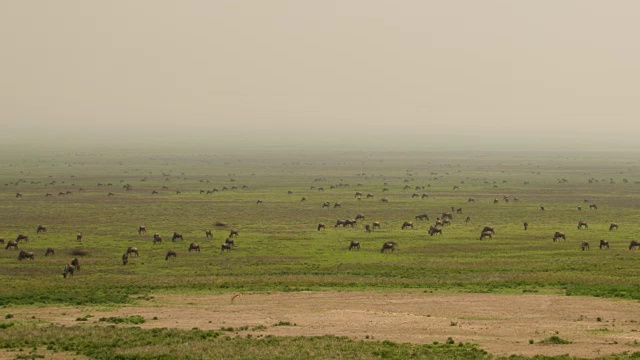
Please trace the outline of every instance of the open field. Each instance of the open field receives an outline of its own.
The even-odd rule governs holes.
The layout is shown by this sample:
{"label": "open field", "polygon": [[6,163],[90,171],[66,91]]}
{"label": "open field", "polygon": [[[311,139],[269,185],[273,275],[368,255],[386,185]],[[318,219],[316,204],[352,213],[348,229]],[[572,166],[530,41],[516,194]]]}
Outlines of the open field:
{"label": "open field", "polygon": [[[228,308],[231,293],[243,292],[234,310],[256,297],[302,291],[322,291],[358,299],[364,293],[375,299],[403,294],[424,295],[426,304],[464,293],[521,294],[517,301],[552,295],[576,295],[619,299],[611,306],[632,307],[640,297],[640,279],[635,275],[640,252],[627,249],[640,230],[638,211],[640,191],[640,160],[633,154],[564,154],[420,152],[304,151],[212,151],[174,148],[154,151],[32,151],[0,154],[0,235],[7,243],[21,233],[29,235],[29,242],[20,242],[19,248],[35,252],[35,260],[17,261],[17,250],[1,250],[0,299],[3,314],[21,314],[12,326],[0,332],[0,339],[6,339],[25,331],[47,331],[43,328],[31,329],[28,313],[31,308],[39,323],[64,323],[58,318],[37,315],[48,309],[78,309],[106,307],[113,312],[123,306],[148,306],[151,299],[174,296],[211,296]],[[435,339],[415,337],[405,339],[415,344],[404,350],[375,341],[355,345],[344,339],[335,340],[339,349],[383,346],[365,354],[385,350],[401,359],[404,351],[424,351],[424,358],[465,350],[469,359],[485,355],[469,347],[422,349],[417,344]],[[476,342],[489,353],[532,355],[528,333],[521,338],[522,345],[501,349],[499,340],[484,345],[476,336],[460,335],[452,325],[439,330],[442,344],[450,335],[455,341]],[[590,357],[626,351],[621,340],[599,353],[577,350],[603,345],[599,337],[594,346],[575,346],[583,341],[572,337],[573,345],[554,345],[562,350],[545,352],[541,345],[532,349],[546,355],[569,354]],[[462,209],[443,230],[443,235],[429,236],[427,230],[443,212],[453,209]],[[72,257],[71,250],[81,248],[87,254],[79,257],[82,269],[66,280],[59,274]],[[294,330],[272,335],[349,335],[350,329],[339,331],[328,325],[314,333]],[[219,249],[232,228],[238,231],[235,248],[227,253]],[[354,227],[333,227],[338,219],[354,219],[358,213],[367,217]],[[405,341],[390,329],[374,336],[375,340]],[[129,245],[141,251],[124,266],[120,258]],[[382,254],[380,248],[385,241],[397,241],[399,250]],[[629,317],[624,334],[633,343],[637,329]],[[478,240],[484,225],[496,228],[492,239]],[[583,297],[568,298],[580,302],[588,321],[605,314],[588,313]],[[583,331],[612,330],[613,323],[591,325]],[[261,348],[243,333],[242,348]],[[363,225],[379,221],[382,227],[367,234]],[[201,245],[202,253],[186,251],[192,241]],[[565,232],[567,240],[551,241],[555,231]],[[164,237],[162,243],[154,245],[151,238],[156,231]],[[348,251],[350,241],[361,242],[360,251]],[[403,221],[413,221],[415,229],[400,230]],[[611,243],[609,250],[598,249],[601,238]],[[168,249],[176,250],[177,258],[164,260]],[[184,240],[170,241],[174,231],[183,234]],[[305,338],[285,339],[276,336],[277,341],[305,342]],[[44,257],[46,247],[55,248],[56,255]],[[577,229],[579,220],[587,221],[589,229]],[[49,227],[47,232],[36,234],[38,224]],[[312,308],[315,297],[311,296],[302,308]],[[580,251],[582,241],[589,241],[590,250]],[[414,216],[427,213],[430,220],[416,220]],[[147,234],[137,234],[139,225],[146,225]],[[501,323],[501,328],[520,323],[514,320]],[[213,240],[205,237],[205,230],[212,230]],[[67,322],[65,331],[79,331]],[[510,319],[501,315],[497,306],[495,318]],[[76,241],[76,233],[84,234],[81,242]],[[331,208],[322,208],[323,202],[331,202]],[[620,227],[609,232],[611,222]],[[460,313],[450,318],[474,316]],[[327,226],[318,232],[318,222]],[[554,323],[543,326],[550,332]]]}

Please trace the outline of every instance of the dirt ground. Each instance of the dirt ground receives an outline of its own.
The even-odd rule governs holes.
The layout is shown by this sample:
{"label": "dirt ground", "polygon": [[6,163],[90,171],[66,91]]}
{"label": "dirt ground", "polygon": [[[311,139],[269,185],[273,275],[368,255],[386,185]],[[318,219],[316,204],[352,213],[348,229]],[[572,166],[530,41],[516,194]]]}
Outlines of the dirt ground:
{"label": "dirt ground", "polygon": [[[449,336],[456,342],[470,342],[493,354],[554,355],[568,354],[583,357],[594,357],[615,353],[640,351],[640,307],[637,301],[543,295],[447,294],[413,294],[358,292],[301,292],[297,293],[245,294],[231,302],[231,295],[194,296],[160,295],[134,306],[112,308],[98,307],[15,307],[11,309],[16,318],[30,318],[35,315],[37,319],[67,325],[85,324],[74,320],[87,314],[95,315],[88,323],[95,323],[99,317],[142,315],[147,321],[140,327],[147,328],[163,327],[186,329],[194,328],[218,330],[222,327],[250,327],[238,334],[291,336],[338,335],[364,340],[368,337],[378,341],[387,340],[420,344],[446,341]],[[554,335],[570,341],[571,344],[543,344],[539,341]],[[290,322],[291,326],[272,326],[280,322]],[[251,329],[262,324],[266,329]]]}

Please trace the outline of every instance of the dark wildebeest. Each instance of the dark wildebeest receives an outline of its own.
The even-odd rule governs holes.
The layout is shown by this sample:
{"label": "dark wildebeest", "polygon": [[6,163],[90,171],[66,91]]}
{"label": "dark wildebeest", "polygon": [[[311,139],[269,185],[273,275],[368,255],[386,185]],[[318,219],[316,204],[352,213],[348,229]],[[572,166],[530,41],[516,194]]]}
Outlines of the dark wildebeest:
{"label": "dark wildebeest", "polygon": [[480,240],[482,240],[487,237],[490,237],[488,238],[492,239],[492,234],[494,234],[490,231],[483,231],[480,236]]}
{"label": "dark wildebeest", "polygon": [[201,251],[201,249],[199,245],[195,243],[191,243],[188,250],[190,253],[193,250],[199,252]]}
{"label": "dark wildebeest", "polygon": [[112,192],[109,192],[108,195],[108,197],[111,197],[116,195]]}
{"label": "dark wildebeest", "polygon": [[128,261],[129,255],[126,251],[122,256],[122,261],[123,265],[127,265]]}
{"label": "dark wildebeest", "polygon": [[582,241],[581,246],[582,251],[584,251],[586,249],[590,249],[589,244],[587,241]]}
{"label": "dark wildebeest", "polygon": [[17,241],[9,240],[5,248],[7,251],[10,247],[15,249],[18,250],[18,243]]}
{"label": "dark wildebeest", "polygon": [[228,244],[234,247],[235,247],[235,243],[233,239],[232,238],[228,238],[225,240],[225,244]]}
{"label": "dark wildebeest", "polygon": [[177,239],[184,240],[183,237],[183,235],[179,233],[175,232],[174,232],[172,237],[172,241],[175,241]]}
{"label": "dark wildebeest", "polygon": [[63,268],[63,270],[62,274],[63,278],[66,278],[69,274],[73,276],[75,269],[72,265],[68,264]]}
{"label": "dark wildebeest", "polygon": [[466,224],[467,223],[471,221],[471,217],[469,216],[467,216],[465,220]]}
{"label": "dark wildebeest", "polygon": [[545,210],[544,206],[540,206],[540,210],[542,211],[546,211]]}
{"label": "dark wildebeest", "polygon": [[146,227],[144,226],[139,226],[138,233],[140,234],[144,233],[145,235],[147,231],[146,232]]}
{"label": "dark wildebeest", "polygon": [[18,192],[17,194],[16,192],[16,198],[22,198],[23,195],[22,194]]}
{"label": "dark wildebeest", "polygon": [[452,222],[448,219],[444,219],[443,221],[442,219],[442,225],[444,226],[452,224],[450,223]]}
{"label": "dark wildebeest", "polygon": [[37,230],[37,234],[39,234],[41,232],[47,232],[47,230],[48,230],[46,226],[38,225]]}
{"label": "dark wildebeest", "polygon": [[614,223],[611,223],[609,229],[609,231],[611,231],[615,229],[616,230],[618,229],[618,225]]}
{"label": "dark wildebeest", "polygon": [[28,242],[28,235],[20,234],[19,234],[16,239],[15,241],[18,242],[22,240],[25,240],[23,241]]}
{"label": "dark wildebeest", "polygon": [[49,247],[46,250],[45,256],[54,255],[55,255],[55,250],[53,248]]}
{"label": "dark wildebeest", "polygon": [[442,220],[443,219],[448,219],[452,220],[453,218],[453,217],[452,213],[448,212],[446,212],[441,215]]}
{"label": "dark wildebeest", "polygon": [[157,194],[159,194],[159,192],[155,190],[154,189],[151,193],[152,195]]}
{"label": "dark wildebeest", "polygon": [[306,197],[302,197],[301,200],[301,202],[303,202],[307,200],[307,198]]}
{"label": "dark wildebeest", "polygon": [[0,244],[4,244],[5,243],[5,239],[4,238],[0,238]]}
{"label": "dark wildebeest", "polygon": [[429,228],[429,232],[428,232],[430,236],[435,236],[433,235],[438,234],[442,235],[442,229],[439,228],[434,226],[432,226]]}
{"label": "dark wildebeest", "polygon": [[405,221],[402,226],[401,229],[403,230],[408,227],[414,228],[413,222],[409,221]]}
{"label": "dark wildebeest", "polygon": [[429,220],[429,218],[427,214],[423,214],[415,216],[415,220]]}
{"label": "dark wildebeest", "polygon": [[79,259],[78,258],[74,258],[70,263],[71,265],[75,267],[76,270],[80,271]]}
{"label": "dark wildebeest", "polygon": [[363,193],[361,192],[355,192],[355,196],[353,197],[358,198],[359,198],[363,196]]}
{"label": "dark wildebeest", "polygon": [[337,220],[335,225],[334,226],[336,229],[338,226],[342,226],[344,227],[346,223],[346,220]]}
{"label": "dark wildebeest", "polygon": [[597,210],[598,209],[596,204],[590,204],[589,207],[589,209],[592,209]]}
{"label": "dark wildebeest", "polygon": [[396,245],[398,245],[394,242],[385,242],[382,247],[381,249],[381,253],[383,253],[386,251],[391,250],[392,252],[395,251]]}
{"label": "dark wildebeest", "polygon": [[528,228],[528,224],[529,226],[528,222],[525,221],[523,224],[525,232]]}
{"label": "dark wildebeest", "polygon": [[588,229],[588,225],[587,222],[586,222],[582,220],[581,219],[578,223],[578,224],[577,228],[580,229],[583,227]]}
{"label": "dark wildebeest", "polygon": [[222,243],[224,244],[221,244],[221,252],[225,252],[223,251],[227,250],[225,251],[230,252],[231,248],[231,245],[226,243]]}
{"label": "dark wildebeest", "polygon": [[361,220],[365,220],[365,216],[362,214],[357,214],[357,216],[355,218],[356,221]]}
{"label": "dark wildebeest", "polygon": [[355,249],[360,250],[360,244],[359,242],[351,241],[350,243],[349,250]]}
{"label": "dark wildebeest", "polygon": [[369,233],[371,232],[371,228],[369,224],[366,224],[365,226],[365,230],[368,234]]}
{"label": "dark wildebeest", "polygon": [[494,236],[495,234],[494,228],[489,226],[485,226],[482,231],[483,232],[489,232],[493,234]]}
{"label": "dark wildebeest", "polygon": [[609,242],[605,240],[600,240],[599,248],[602,249],[603,247],[607,247],[605,248],[609,249]]}
{"label": "dark wildebeest", "polygon": [[205,230],[206,239],[207,238],[212,238],[212,231],[210,230]]}
{"label": "dark wildebeest", "polygon": [[165,258],[165,260],[168,260],[171,256],[171,258],[175,259],[177,255],[175,251],[171,250],[169,250],[166,255]]}
{"label": "dark wildebeest", "polygon": [[580,211],[582,210],[582,206],[577,206],[577,210]]}
{"label": "dark wildebeest", "polygon": [[259,199],[259,200],[256,201],[256,204],[262,204],[263,202],[263,201]]}
{"label": "dark wildebeest", "polygon": [[630,250],[631,250],[635,247],[640,247],[640,241],[633,240],[630,242],[629,249]]}
{"label": "dark wildebeest", "polygon": [[83,237],[82,233],[77,233],[76,238],[77,241],[82,241],[82,237]]}
{"label": "dark wildebeest", "polygon": [[369,193],[366,195],[366,198],[372,198],[375,196],[373,194]]}
{"label": "dark wildebeest", "polygon": [[137,248],[135,247],[128,247],[127,251],[125,252],[128,254],[136,254],[134,255],[139,256],[139,252]]}
{"label": "dark wildebeest", "polygon": [[429,195],[424,193],[421,195],[421,199],[428,198],[429,196]]}
{"label": "dark wildebeest", "polygon": [[553,235],[553,240],[554,242],[561,238],[565,240],[566,240],[566,237],[564,233],[562,232],[555,232],[554,237]]}
{"label": "dark wildebeest", "polygon": [[421,196],[419,194],[415,193],[413,193],[411,197],[414,198],[418,198]]}
{"label": "dark wildebeest", "polygon": [[331,203],[329,202],[323,202],[322,207],[323,208],[329,208],[331,207]]}
{"label": "dark wildebeest", "polygon": [[475,202],[475,199],[473,198],[468,198],[468,202]]}
{"label": "dark wildebeest", "polygon": [[293,193],[290,189],[287,193],[287,195],[293,195]]}
{"label": "dark wildebeest", "polygon": [[162,237],[159,233],[155,233],[153,237],[153,244],[156,245],[154,244],[158,243],[162,242]]}
{"label": "dark wildebeest", "polygon": [[439,218],[437,218],[435,224],[435,226],[442,226],[444,225],[443,221]]}
{"label": "dark wildebeest", "polygon": [[462,214],[462,208],[457,208],[456,211],[457,214]]}
{"label": "dark wildebeest", "polygon": [[500,201],[496,198],[494,198],[493,203],[494,204],[498,204],[499,202]]}
{"label": "dark wildebeest", "polygon": [[20,260],[20,261],[28,258],[32,260],[34,260],[34,255],[36,255],[32,252],[28,252],[23,250],[21,250],[18,256],[18,260]]}
{"label": "dark wildebeest", "polygon": [[377,228],[380,229],[381,227],[381,226],[380,222],[376,222],[378,221],[372,223],[372,230]]}
{"label": "dark wildebeest", "polygon": [[319,223],[317,227],[317,231],[320,231],[322,229],[326,229],[325,226],[325,224],[321,223]]}
{"label": "dark wildebeest", "polygon": [[239,234],[237,230],[231,230],[229,236],[227,237],[237,237]]}
{"label": "dark wildebeest", "polygon": [[334,204],[334,208],[341,207],[341,204],[337,202]]}
{"label": "dark wildebeest", "polygon": [[388,201],[388,199],[387,198],[383,198],[382,197],[381,202],[387,203]]}

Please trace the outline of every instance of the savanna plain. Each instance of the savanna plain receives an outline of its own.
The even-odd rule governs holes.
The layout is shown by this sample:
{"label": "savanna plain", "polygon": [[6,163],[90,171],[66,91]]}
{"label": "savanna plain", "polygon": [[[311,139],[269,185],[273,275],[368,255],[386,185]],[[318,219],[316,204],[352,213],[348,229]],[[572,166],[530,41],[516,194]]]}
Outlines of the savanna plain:
{"label": "savanna plain", "polygon": [[[355,150],[219,149],[173,147],[116,149],[94,147],[83,149],[5,149],[0,156],[0,237],[5,239],[0,250],[0,358],[15,359],[277,359],[502,359],[640,358],[640,277],[636,276],[640,253],[629,246],[640,230],[640,158],[635,153],[368,151]],[[63,278],[63,268],[77,257],[80,267]],[[7,246],[21,234],[29,236],[14,249]],[[485,226],[494,227],[491,235],[480,239]],[[33,258],[18,259],[20,251],[33,252]],[[235,230],[230,251],[222,246]],[[123,255],[132,246],[140,254],[130,253],[124,265]],[[337,221],[357,219],[353,225],[337,225]],[[394,248],[383,251],[386,242],[395,242]],[[449,214],[449,224],[435,225]],[[555,232],[563,232],[566,237],[553,240]],[[192,243],[199,245],[200,251],[188,251]],[[441,234],[428,232],[433,225]],[[56,252],[45,257],[47,247]],[[154,242],[155,232],[163,238]]]}

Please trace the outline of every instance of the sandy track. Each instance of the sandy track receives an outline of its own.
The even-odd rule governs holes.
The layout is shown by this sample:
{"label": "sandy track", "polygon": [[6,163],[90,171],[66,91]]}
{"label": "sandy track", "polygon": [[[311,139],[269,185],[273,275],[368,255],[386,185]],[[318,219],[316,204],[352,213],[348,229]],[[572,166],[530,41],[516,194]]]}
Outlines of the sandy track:
{"label": "sandy track", "polygon": [[[634,341],[640,342],[640,306],[634,301],[547,295],[456,294],[446,295],[355,292],[300,292],[295,293],[247,294],[231,303],[231,295],[189,296],[162,295],[139,305],[106,310],[97,307],[81,308],[53,307],[18,307],[11,311],[18,317],[36,315],[39,319],[67,325],[78,325],[76,318],[91,312],[95,317],[92,321],[104,316],[122,316],[141,315],[148,321],[140,327],[146,328],[163,327],[186,329],[196,328],[217,330],[221,327],[234,327],[249,326],[249,330],[240,333],[268,334],[284,336],[340,335],[360,339],[389,340],[399,342],[421,343],[444,342],[450,336],[457,342],[471,342],[494,354],[554,355],[567,354],[584,357],[593,357],[626,351],[640,351],[640,345],[635,345]],[[553,335],[572,341],[566,345],[545,345],[538,342]],[[272,326],[280,321],[289,322],[296,326]],[[267,330],[251,331],[256,325],[265,325]],[[528,344],[531,338],[535,344]]]}

